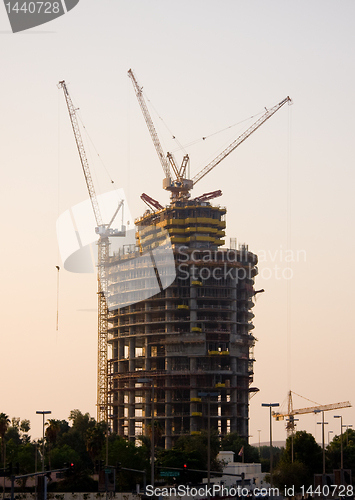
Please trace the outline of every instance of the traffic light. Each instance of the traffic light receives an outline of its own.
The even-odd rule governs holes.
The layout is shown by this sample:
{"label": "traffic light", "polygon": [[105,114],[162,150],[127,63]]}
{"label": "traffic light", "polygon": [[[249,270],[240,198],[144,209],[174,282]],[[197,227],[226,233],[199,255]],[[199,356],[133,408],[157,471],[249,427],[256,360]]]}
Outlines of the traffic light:
{"label": "traffic light", "polygon": [[95,473],[99,473],[102,470],[104,470],[104,460],[96,460],[95,463]]}
{"label": "traffic light", "polygon": [[113,469],[111,469],[109,473],[107,475],[107,490],[110,491],[115,491],[115,470]]}
{"label": "traffic light", "polygon": [[117,462],[116,465],[116,471],[118,474],[121,470],[121,462]]}
{"label": "traffic light", "polygon": [[20,467],[18,461],[15,465],[14,475],[15,473],[15,475],[19,475],[19,471]]}
{"label": "traffic light", "polygon": [[65,475],[68,477],[74,474],[74,463],[70,462],[71,463],[64,463]]}
{"label": "traffic light", "polygon": [[12,475],[12,462],[9,462],[6,466],[6,475],[7,477]]}

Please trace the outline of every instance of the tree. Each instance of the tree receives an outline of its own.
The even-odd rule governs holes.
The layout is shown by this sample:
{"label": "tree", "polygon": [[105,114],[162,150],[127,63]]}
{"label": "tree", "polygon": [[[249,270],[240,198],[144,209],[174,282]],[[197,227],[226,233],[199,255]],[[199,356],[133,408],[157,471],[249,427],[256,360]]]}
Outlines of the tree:
{"label": "tree", "polygon": [[[145,470],[149,475],[149,456],[147,456],[147,450],[145,446],[136,446],[135,442],[129,441],[115,434],[110,436],[109,437],[109,448],[108,452],[109,464],[116,465],[119,461],[122,465],[122,467],[140,470]],[[117,475],[116,482],[121,491],[126,491],[134,488],[137,483],[143,484],[143,474],[126,471],[121,471],[123,472]]]}
{"label": "tree", "polygon": [[[35,471],[35,456],[37,449],[35,443],[25,442],[18,448],[15,460],[15,462],[18,462],[20,467],[20,474],[28,474]],[[24,489],[28,478],[22,478],[21,483],[22,489]]]}
{"label": "tree", "polygon": [[20,426],[19,428],[22,433],[21,439],[23,444],[26,444],[30,442],[30,437],[27,433],[29,432],[30,428],[30,421],[26,419],[25,419],[21,421]]}
{"label": "tree", "polygon": [[286,487],[289,488],[294,486],[296,493],[300,491],[300,487],[307,484],[308,485],[313,484],[308,482],[309,477],[306,465],[301,462],[297,461],[291,462],[286,459],[281,459],[276,467],[273,472],[273,479],[275,486],[282,490]]}
{"label": "tree", "polygon": [[25,419],[21,421],[20,427],[20,431],[24,433],[28,433],[30,429],[30,421],[26,419]]}
{"label": "tree", "polygon": [[240,437],[237,432],[233,432],[225,435],[222,439],[221,444],[221,449],[225,451],[232,451],[235,453],[234,458],[235,461],[238,461],[237,457],[243,446],[244,448],[244,461],[250,463],[259,462],[260,459],[258,449],[248,444],[244,438]]}
{"label": "tree", "polygon": [[76,450],[67,445],[53,447],[52,453],[52,466],[55,468],[62,468],[66,462],[67,464],[74,463],[74,475],[67,477],[63,480],[49,486],[49,491],[69,491],[73,492],[88,491],[97,491],[97,484],[91,479],[89,474],[91,471],[87,467],[85,460],[85,456],[83,456]]}
{"label": "tree", "polygon": [[51,453],[52,449],[56,442],[57,436],[59,434],[60,430],[60,424],[58,420],[52,419],[47,419],[49,420],[45,424],[47,428],[46,427],[45,435],[49,448],[49,467],[51,470]]}
{"label": "tree", "polygon": [[46,427],[45,435],[47,442],[53,445],[55,444],[57,437],[60,431],[60,423],[58,420],[54,419],[48,419],[45,425]]}
{"label": "tree", "polygon": [[72,421],[72,428],[78,432],[81,436],[81,437],[85,442],[86,434],[87,430],[91,427],[95,426],[96,422],[94,418],[88,413],[83,414],[80,410],[76,409],[71,411],[69,417],[69,421]]}
{"label": "tree", "polygon": [[281,459],[274,469],[274,479],[275,483],[278,487],[295,485],[296,489],[303,485],[313,485],[313,475],[322,470],[322,448],[317,444],[313,435],[304,431],[297,431],[293,437],[293,456],[294,460],[292,464],[292,436],[288,437],[286,441],[286,446],[281,455]]}
{"label": "tree", "polygon": [[86,434],[86,449],[88,452],[93,463],[100,455],[105,443],[105,435],[107,426],[105,422],[100,422],[94,426],[87,429]]}
{"label": "tree", "polygon": [[[343,433],[343,461],[344,469],[348,469],[355,470],[355,430],[351,429],[347,429],[346,433]],[[327,447],[327,453],[326,457],[327,461],[327,466],[329,470],[340,469],[341,463],[341,435],[336,435],[333,439],[331,443]]]}
{"label": "tree", "polygon": [[63,446],[54,448],[52,452],[52,465],[55,469],[63,467],[65,463],[69,464],[70,463],[74,463],[77,467],[81,460],[80,454],[69,446],[65,445]]}
{"label": "tree", "polygon": [[[297,431],[293,437],[293,449],[294,459],[302,463],[306,464],[311,463],[310,470],[314,470],[314,473],[321,471],[322,465],[322,449],[317,443],[313,435],[304,431]],[[289,436],[286,441],[285,453],[291,462],[292,446],[292,436]]]}
{"label": "tree", "polygon": [[[177,441],[174,447],[170,450],[160,450],[157,455],[158,462],[163,466],[168,467],[174,467],[183,468],[185,464],[188,468],[183,475],[181,474],[179,480],[184,483],[188,481],[200,481],[204,474],[191,472],[190,469],[197,469],[207,471],[208,467],[207,458],[208,435],[206,430],[202,430],[200,434],[189,436],[181,436]],[[218,434],[216,430],[212,430],[210,438],[211,462],[211,470],[221,470],[221,464],[216,458],[220,448],[220,443]]]}
{"label": "tree", "polygon": [[180,470],[176,477],[166,478],[168,483],[176,483],[185,484],[188,482],[200,482],[202,478],[206,476],[206,473],[199,473],[191,472],[191,469],[207,470],[207,465],[204,459],[202,461],[197,451],[193,451],[175,447],[169,450],[160,450],[157,454],[157,463],[160,467],[169,469],[169,467],[183,469],[186,465],[186,470]]}
{"label": "tree", "polygon": [[0,413],[0,427],[1,447],[1,453],[2,461],[4,464],[4,469],[6,465],[5,462],[5,435],[10,423],[10,420],[8,416],[4,413]]}

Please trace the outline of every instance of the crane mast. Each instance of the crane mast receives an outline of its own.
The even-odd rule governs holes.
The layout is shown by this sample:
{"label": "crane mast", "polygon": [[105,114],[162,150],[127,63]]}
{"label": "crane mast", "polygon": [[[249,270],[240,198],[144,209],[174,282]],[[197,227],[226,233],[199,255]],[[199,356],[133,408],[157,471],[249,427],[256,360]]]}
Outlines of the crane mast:
{"label": "crane mast", "polygon": [[98,246],[98,272],[97,276],[98,284],[98,365],[97,388],[97,421],[103,421],[108,422],[108,374],[107,351],[108,329],[108,311],[106,297],[108,289],[108,283],[106,270],[106,266],[109,256],[109,236],[125,236],[125,231],[124,227],[119,231],[110,229],[112,223],[119,210],[123,206],[123,201],[120,202],[113,216],[108,224],[103,224],[98,202],[95,191],[85,150],[76,114],[76,110],[69,94],[64,80],[59,82],[59,88],[63,89],[66,102],[80,159],[97,226],[95,230],[99,235]]}
{"label": "crane mast", "polygon": [[[151,117],[145,102],[142,91],[132,70],[128,70],[128,76],[131,78],[136,95],[149,131],[165,175],[163,182],[163,188],[171,192],[172,201],[182,197],[189,198],[189,192],[193,186],[192,181],[185,178],[186,169],[188,164],[189,157],[186,154],[179,169],[171,153],[167,153],[167,156],[165,156],[155,128]],[[175,179],[172,178],[170,167],[171,166],[175,175]]]}
{"label": "crane mast", "polygon": [[94,214],[96,222],[98,227],[103,226],[101,215],[95,191],[85,150],[76,114],[77,109],[74,106],[70,96],[68,92],[66,84],[64,80],[59,82],[59,87],[63,89],[66,102],[72,126],[77,147],[86,183]]}
{"label": "crane mast", "polygon": [[164,171],[166,179],[171,179],[171,174],[169,164],[166,158],[161,145],[155,128],[143,96],[142,89],[139,85],[135,76],[131,68],[128,72],[128,76],[131,78],[135,92],[148,128],[154,145]]}

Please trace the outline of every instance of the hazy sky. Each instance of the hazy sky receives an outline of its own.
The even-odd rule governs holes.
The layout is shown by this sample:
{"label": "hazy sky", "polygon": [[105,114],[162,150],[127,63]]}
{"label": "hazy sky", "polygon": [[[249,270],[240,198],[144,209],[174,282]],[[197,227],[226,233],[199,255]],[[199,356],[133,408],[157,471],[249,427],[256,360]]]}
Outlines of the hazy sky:
{"label": "hazy sky", "polygon": [[[145,208],[139,197],[143,191],[166,204],[169,196],[161,189],[163,174],[126,71],[132,67],[157,113],[152,113],[166,151],[179,149],[173,135],[184,145],[199,141],[186,149],[190,155],[192,176],[253,121],[247,121],[202,142],[201,138],[247,119],[291,95],[294,105],[284,107],[197,185],[193,195],[221,188],[224,197],[215,200],[228,208],[226,244],[234,236],[261,257],[256,289],[264,288],[255,305],[255,386],[260,389],[250,404],[250,442],[265,441],[269,438],[268,412],[260,403],[283,402],[289,389],[321,404],[350,400],[354,405],[353,268],[351,258],[355,251],[354,222],[354,90],[355,6],[353,1],[223,0],[125,0],[83,0],[66,15],[32,30],[12,35],[4,6],[0,7],[1,79],[1,193],[2,235],[0,412],[31,420],[33,438],[42,435],[42,420],[35,410],[52,410],[52,418],[65,419],[75,407],[96,417],[97,326],[96,309],[96,276],[60,273],[59,330],[55,332],[57,272],[55,266],[60,264],[55,228],[58,215],[88,197],[62,93],[55,85],[64,79],[108,174],[101,164],[91,143],[87,142],[88,154],[98,194],[111,189],[110,175],[126,193],[133,218],[141,215]],[[327,429],[340,433],[340,423],[332,415],[342,413],[344,425],[354,423],[355,409],[326,413]],[[297,429],[305,429],[321,440],[320,416],[300,416]],[[274,440],[285,439],[284,423],[274,422]],[[309,406],[307,402],[295,397],[295,407]],[[286,249],[292,250],[294,262],[286,262]],[[185,153],[176,151],[179,162]]]}

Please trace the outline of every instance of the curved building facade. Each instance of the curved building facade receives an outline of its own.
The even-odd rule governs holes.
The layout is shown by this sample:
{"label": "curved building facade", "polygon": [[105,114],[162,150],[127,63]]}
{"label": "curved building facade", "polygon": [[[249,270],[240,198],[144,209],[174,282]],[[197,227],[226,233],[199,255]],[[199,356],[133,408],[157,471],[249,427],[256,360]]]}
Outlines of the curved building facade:
{"label": "curved building facade", "polygon": [[221,435],[235,431],[248,440],[249,399],[253,374],[253,348],[255,341],[252,331],[254,279],[257,273],[257,257],[244,246],[238,249],[223,248],[226,208],[195,200],[173,202],[169,207],[155,212],[148,211],[136,221],[137,231],[136,246],[125,253],[111,257],[109,270],[110,314],[109,342],[113,351],[109,360],[109,412],[114,432],[133,441],[142,434],[149,434],[153,410],[157,444],[170,449],[180,436],[195,434],[208,427],[208,407],[210,407],[210,425]]}

